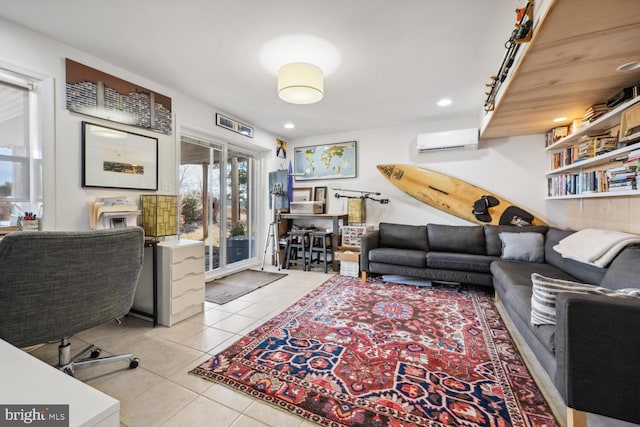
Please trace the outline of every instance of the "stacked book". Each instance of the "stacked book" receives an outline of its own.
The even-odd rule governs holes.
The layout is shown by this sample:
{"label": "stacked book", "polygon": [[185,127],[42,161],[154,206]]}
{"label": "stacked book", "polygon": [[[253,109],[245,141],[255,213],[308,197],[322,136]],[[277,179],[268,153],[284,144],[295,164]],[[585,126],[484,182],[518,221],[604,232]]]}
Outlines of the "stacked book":
{"label": "stacked book", "polygon": [[619,191],[628,191],[637,189],[637,165],[627,165],[607,170],[608,184],[608,191],[612,192]]}
{"label": "stacked book", "polygon": [[609,108],[606,103],[597,103],[599,104],[594,104],[587,108],[584,114],[582,119],[583,123],[588,123],[592,122],[602,115],[609,111]]}
{"label": "stacked book", "polygon": [[578,154],[580,159],[584,159],[593,157],[615,150],[618,143],[617,138],[609,135],[608,133],[603,133],[605,134],[591,135],[583,137],[579,145],[579,152]]}
{"label": "stacked book", "polygon": [[625,162],[628,163],[635,163],[640,162],[640,149],[635,149],[637,150],[632,151],[627,154],[627,158]]}

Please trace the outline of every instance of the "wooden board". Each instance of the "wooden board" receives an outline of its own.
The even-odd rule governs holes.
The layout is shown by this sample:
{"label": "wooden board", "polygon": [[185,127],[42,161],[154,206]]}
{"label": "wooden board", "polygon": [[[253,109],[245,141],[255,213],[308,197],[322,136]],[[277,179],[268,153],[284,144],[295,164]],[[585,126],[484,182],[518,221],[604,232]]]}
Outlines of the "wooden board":
{"label": "wooden board", "polygon": [[[396,164],[377,165],[378,170],[393,184],[411,196],[429,205],[465,220],[480,224],[514,224],[513,217],[521,214],[523,218],[530,214],[522,208],[482,188],[445,174],[417,167],[412,165]],[[490,216],[490,220],[479,220],[474,213],[474,203],[484,196],[492,196],[500,203],[496,206],[488,207],[487,212]],[[547,225],[538,218],[533,217],[530,225]]]}

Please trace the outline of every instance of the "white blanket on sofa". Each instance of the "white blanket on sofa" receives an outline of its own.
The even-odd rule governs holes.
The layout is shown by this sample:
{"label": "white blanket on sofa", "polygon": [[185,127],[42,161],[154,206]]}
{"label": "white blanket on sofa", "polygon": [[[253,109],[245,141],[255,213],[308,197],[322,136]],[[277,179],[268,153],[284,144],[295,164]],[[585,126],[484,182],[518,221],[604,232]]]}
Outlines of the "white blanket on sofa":
{"label": "white blanket on sofa", "polygon": [[621,250],[626,246],[633,243],[640,243],[640,235],[638,235],[611,230],[595,229],[585,229],[576,232],[561,240],[553,249],[560,253],[563,257],[594,265],[598,267],[606,267]]}

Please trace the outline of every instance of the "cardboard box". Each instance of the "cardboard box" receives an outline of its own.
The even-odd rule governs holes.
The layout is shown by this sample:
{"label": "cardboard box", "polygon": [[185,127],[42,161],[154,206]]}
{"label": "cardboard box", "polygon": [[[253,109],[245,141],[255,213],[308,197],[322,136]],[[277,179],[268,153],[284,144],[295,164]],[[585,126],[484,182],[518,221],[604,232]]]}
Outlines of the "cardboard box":
{"label": "cardboard box", "polygon": [[352,262],[359,263],[359,259],[360,253],[356,248],[347,248],[340,246],[334,254],[336,260],[339,261]]}
{"label": "cardboard box", "polygon": [[321,201],[305,201],[301,202],[290,202],[290,212],[293,214],[321,214],[323,211],[323,206]]}

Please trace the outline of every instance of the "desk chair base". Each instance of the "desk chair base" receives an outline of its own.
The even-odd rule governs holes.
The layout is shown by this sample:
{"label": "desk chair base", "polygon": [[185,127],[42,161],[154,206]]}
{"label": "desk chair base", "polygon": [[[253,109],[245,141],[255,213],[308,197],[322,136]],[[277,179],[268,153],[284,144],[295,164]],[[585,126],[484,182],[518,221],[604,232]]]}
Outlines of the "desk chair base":
{"label": "desk chair base", "polygon": [[[72,376],[75,376],[75,369],[97,364],[120,361],[125,360],[129,360],[129,369],[135,369],[139,364],[139,359],[134,357],[131,353],[100,358],[101,349],[93,345],[89,345],[76,355],[71,358],[71,346],[67,338],[63,338],[58,348],[59,362],[56,368]],[[81,358],[88,354],[89,358]]]}

